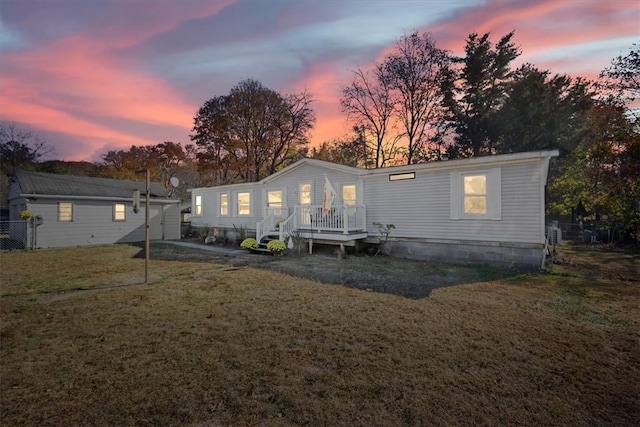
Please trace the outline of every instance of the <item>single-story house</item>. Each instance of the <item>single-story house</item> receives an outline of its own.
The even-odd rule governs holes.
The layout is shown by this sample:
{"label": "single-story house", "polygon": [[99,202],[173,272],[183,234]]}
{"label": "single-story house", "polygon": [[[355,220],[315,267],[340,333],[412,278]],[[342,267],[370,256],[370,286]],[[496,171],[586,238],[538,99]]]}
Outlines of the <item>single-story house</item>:
{"label": "single-story house", "polygon": [[[9,191],[10,220],[18,220],[20,211],[29,210],[36,219],[34,247],[41,248],[136,242],[145,241],[145,220],[146,186],[145,182],[23,171],[17,171],[12,178]],[[150,240],[169,240],[180,239],[180,201],[168,198],[168,192],[158,183],[152,182],[150,186]],[[139,190],[140,209],[135,213],[133,204],[134,190]]]}
{"label": "single-story house", "polygon": [[389,255],[417,259],[523,268],[539,268],[542,262],[545,242],[545,189],[550,158],[558,155],[558,150],[490,156],[375,169],[362,169],[314,159],[305,158],[257,182],[192,189],[192,226],[232,230],[242,227],[253,232],[259,241],[269,235],[287,240],[293,235],[303,236],[316,242],[352,245],[377,242],[380,237],[379,224],[394,224],[384,249]]}

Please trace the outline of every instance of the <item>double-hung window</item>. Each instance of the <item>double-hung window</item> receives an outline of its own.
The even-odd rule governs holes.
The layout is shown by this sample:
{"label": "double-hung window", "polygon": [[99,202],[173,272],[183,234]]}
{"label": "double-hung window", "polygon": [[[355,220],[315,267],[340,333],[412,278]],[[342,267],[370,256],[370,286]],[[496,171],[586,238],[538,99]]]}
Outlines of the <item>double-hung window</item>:
{"label": "double-hung window", "polygon": [[270,213],[276,216],[282,216],[283,200],[283,190],[269,190],[267,193],[267,206]]}
{"label": "double-hung window", "polygon": [[500,168],[493,168],[493,169],[464,172],[451,172],[450,179],[450,194],[451,212],[450,216],[452,220],[469,219],[477,219],[500,220],[502,208],[501,205],[501,172]]}
{"label": "double-hung window", "polygon": [[463,176],[463,193],[464,191],[463,210],[464,214],[481,215],[487,215],[487,175],[483,174],[477,175],[467,175]]}
{"label": "double-hung window", "polygon": [[356,204],[356,185],[352,184],[347,184],[342,186],[342,194],[343,204],[347,206],[355,206]]}
{"label": "double-hung window", "polygon": [[237,214],[240,216],[247,216],[251,215],[251,192],[237,192]]}
{"label": "double-hung window", "polygon": [[220,193],[219,196],[219,216],[229,216],[229,194],[227,193]]}
{"label": "double-hung window", "polygon": [[126,205],[123,203],[116,203],[114,204],[113,213],[113,221],[125,221],[126,219]]}
{"label": "double-hung window", "polygon": [[197,195],[195,196],[194,205],[194,210],[193,215],[198,216],[202,216],[203,212],[202,199],[202,195]]}
{"label": "double-hung window", "polygon": [[69,222],[73,221],[73,203],[69,202],[58,202],[58,222]]}

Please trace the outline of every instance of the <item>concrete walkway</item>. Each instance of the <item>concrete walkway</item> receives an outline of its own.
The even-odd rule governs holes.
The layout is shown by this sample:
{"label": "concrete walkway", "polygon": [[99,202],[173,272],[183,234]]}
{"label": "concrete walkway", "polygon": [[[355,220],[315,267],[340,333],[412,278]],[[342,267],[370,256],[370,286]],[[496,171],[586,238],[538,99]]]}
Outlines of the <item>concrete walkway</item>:
{"label": "concrete walkway", "polygon": [[180,246],[201,250],[214,252],[222,254],[238,256],[249,256],[253,255],[242,249],[222,247],[213,245],[208,245],[190,242],[164,240],[160,243],[168,243]]}

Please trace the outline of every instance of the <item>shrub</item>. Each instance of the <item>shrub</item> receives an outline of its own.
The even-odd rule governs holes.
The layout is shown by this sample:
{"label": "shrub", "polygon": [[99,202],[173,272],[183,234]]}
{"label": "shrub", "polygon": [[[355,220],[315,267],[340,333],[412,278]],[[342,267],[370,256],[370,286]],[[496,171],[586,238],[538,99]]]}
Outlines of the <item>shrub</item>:
{"label": "shrub", "polygon": [[241,243],[240,247],[244,249],[254,249],[258,248],[259,245],[256,239],[252,238],[245,238]]}
{"label": "shrub", "polygon": [[31,211],[27,210],[24,210],[19,212],[19,217],[22,219],[30,219],[33,215]]}
{"label": "shrub", "polygon": [[271,240],[273,241],[269,241],[267,245],[267,249],[272,252],[281,252],[287,249],[285,243],[279,240]]}
{"label": "shrub", "polygon": [[243,241],[246,239],[247,231],[246,227],[241,225],[239,226],[235,226],[237,225],[233,224],[233,227],[235,231],[235,236],[237,241]]}
{"label": "shrub", "polygon": [[297,251],[297,252],[299,256],[301,252],[306,240],[304,236],[301,234],[299,230],[296,230],[291,233],[289,237],[292,239],[293,246]]}

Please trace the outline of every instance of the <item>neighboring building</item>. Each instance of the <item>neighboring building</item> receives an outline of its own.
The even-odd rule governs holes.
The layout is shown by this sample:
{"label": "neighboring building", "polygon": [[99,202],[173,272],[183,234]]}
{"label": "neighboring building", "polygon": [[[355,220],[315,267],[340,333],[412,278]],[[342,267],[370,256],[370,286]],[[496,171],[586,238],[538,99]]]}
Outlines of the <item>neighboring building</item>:
{"label": "neighboring building", "polygon": [[244,227],[253,231],[258,239],[271,235],[286,239],[296,232],[316,242],[350,245],[377,241],[380,234],[376,223],[395,225],[384,248],[390,255],[418,259],[517,267],[540,268],[545,240],[545,188],[550,158],[559,155],[556,150],[491,156],[376,169],[361,169],[313,159],[303,159],[258,182],[192,189],[192,227],[235,228]]}
{"label": "neighboring building", "polygon": [[[13,177],[9,188],[10,219],[15,220],[19,219],[19,211],[28,210],[36,217],[35,247],[40,248],[76,246],[145,241],[145,183],[133,181],[22,171],[17,171]],[[167,240],[180,239],[180,201],[168,198],[166,190],[158,183],[150,183],[150,240]],[[133,210],[133,190],[140,190],[140,210],[136,214]]]}

